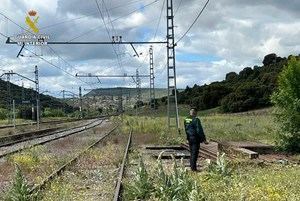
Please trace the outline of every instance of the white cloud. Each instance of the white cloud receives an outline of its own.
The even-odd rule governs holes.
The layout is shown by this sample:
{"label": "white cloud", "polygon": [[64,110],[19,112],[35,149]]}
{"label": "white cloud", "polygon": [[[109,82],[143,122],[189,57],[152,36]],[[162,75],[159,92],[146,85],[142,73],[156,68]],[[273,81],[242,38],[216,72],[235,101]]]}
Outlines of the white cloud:
{"label": "white cloud", "polygon": [[[184,55],[204,55],[213,57],[212,61],[184,62],[177,61],[178,87],[183,88],[187,85],[202,84],[224,79],[226,73],[233,71],[238,72],[247,66],[260,65],[263,58],[266,54],[274,52],[281,56],[287,56],[291,54],[299,54],[300,46],[300,16],[299,12],[300,2],[296,0],[281,1],[277,0],[242,1],[238,0],[220,0],[211,2],[190,32],[177,46],[177,52]],[[29,1],[15,0],[1,0],[0,11],[7,15],[21,25],[25,27],[24,20],[26,12],[31,9],[38,10],[40,17],[40,27],[46,26],[65,21],[70,21],[42,30],[50,35],[53,40],[68,40],[77,36],[82,35],[77,41],[106,41],[110,39],[104,26],[94,1],[70,0],[35,0]],[[73,46],[53,45],[52,48],[75,68],[71,70],[69,66],[55,55],[49,48],[44,47],[44,57],[60,67],[74,73],[121,74],[125,72],[129,74],[135,74],[135,69],[139,68],[141,74],[147,74],[149,69],[148,45],[135,45],[136,51],[143,54],[139,57],[133,57],[134,52],[131,46],[114,45],[115,51],[111,45],[101,46]],[[158,2],[133,14],[119,18],[151,2],[151,0],[130,4],[126,1],[116,0],[98,0],[110,33],[114,35],[122,35],[124,40],[129,41],[134,40],[165,40],[166,32],[166,26],[165,11],[163,12],[161,21],[156,39],[153,38],[159,18],[163,1]],[[5,44],[5,38],[0,38],[0,67],[3,71],[12,69],[29,76],[34,65],[38,65],[41,69],[41,86],[50,90],[58,91],[64,88],[75,90],[81,85],[85,85],[75,78],[61,72],[38,58],[15,58],[20,46],[10,46]],[[204,3],[194,0],[184,0],[175,17],[175,26],[176,38],[180,37],[190,25]],[[154,45],[154,54],[156,82],[158,87],[166,87],[166,50],[165,45]],[[0,33],[12,35],[20,32],[20,28],[10,23],[7,28],[5,18],[0,18]],[[112,79],[103,81],[102,86],[135,86],[128,80]],[[119,67],[115,52],[116,51],[124,67]],[[113,23],[113,31],[108,17],[112,20],[120,18]],[[173,1],[176,10],[179,1]],[[149,81],[145,80],[143,86],[147,86]],[[109,16],[104,6],[103,1],[109,11]],[[94,82],[95,80],[84,79],[85,81]],[[82,19],[71,20],[78,17]]]}

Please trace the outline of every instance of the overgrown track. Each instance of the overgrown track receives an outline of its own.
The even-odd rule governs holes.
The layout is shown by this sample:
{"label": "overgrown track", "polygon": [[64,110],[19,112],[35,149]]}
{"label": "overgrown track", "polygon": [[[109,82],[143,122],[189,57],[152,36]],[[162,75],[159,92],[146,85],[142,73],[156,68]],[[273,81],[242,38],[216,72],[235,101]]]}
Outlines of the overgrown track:
{"label": "overgrown track", "polygon": [[126,162],[128,157],[129,150],[131,145],[132,137],[132,131],[131,129],[129,136],[129,137],[125,151],[122,163],[120,169],[116,186],[115,193],[113,201],[120,201],[122,198],[122,194],[121,196],[122,190],[122,182],[125,169]]}
{"label": "overgrown track", "polygon": [[94,147],[111,134],[118,126],[115,127],[103,136],[101,137],[95,142],[84,149],[77,155],[73,158],[60,167],[54,171],[45,179],[39,184],[34,186],[31,190],[30,192],[31,194],[40,190],[44,189],[47,184],[56,177],[58,176],[65,170],[77,161],[81,156]]}
{"label": "overgrown track", "polygon": [[[80,121],[84,119],[74,119],[72,120],[58,120],[48,121],[40,122],[40,124],[51,124],[49,123],[59,124],[73,122]],[[17,127],[27,126],[31,125],[35,125],[38,123],[34,122],[29,122],[31,123],[25,123],[14,125]],[[0,130],[3,129],[9,128],[13,128],[15,126],[13,125],[2,125],[4,126],[0,126]]]}
{"label": "overgrown track", "polygon": [[[49,133],[46,134],[42,136],[40,135],[34,137],[26,138],[22,140],[16,140],[15,142],[11,142],[9,148],[13,147],[12,148],[12,149],[3,153],[0,152],[0,158],[20,151],[24,149],[27,149],[35,146],[40,145],[69,136],[98,126],[104,121],[100,119],[97,119],[87,124],[70,128],[55,132]],[[21,144],[21,143],[33,140],[39,140],[40,138],[40,141],[36,143],[32,144],[28,146],[23,146],[17,147],[17,145]],[[98,123],[96,122],[101,121]],[[46,138],[49,137],[48,139]],[[42,139],[45,138],[47,139]]]}
{"label": "overgrown track", "polygon": [[[45,121],[39,123],[41,124],[59,124],[75,122],[85,120],[90,120],[95,118],[85,118],[83,119],[73,119],[63,120],[59,120]],[[16,127],[20,127],[25,126],[38,124],[35,122],[29,122],[31,123],[27,123],[17,124]],[[0,126],[0,130],[3,129],[9,128],[13,128],[15,126],[13,125],[2,125],[4,126]],[[98,118],[104,117],[108,117],[106,116],[101,116]]]}
{"label": "overgrown track", "polygon": [[46,133],[49,133],[57,130],[61,128],[62,127],[58,127],[54,128],[50,128],[34,131],[27,132],[13,135],[3,136],[5,137],[0,137],[0,147],[10,146],[20,142],[22,142],[39,137],[42,137],[46,135]]}

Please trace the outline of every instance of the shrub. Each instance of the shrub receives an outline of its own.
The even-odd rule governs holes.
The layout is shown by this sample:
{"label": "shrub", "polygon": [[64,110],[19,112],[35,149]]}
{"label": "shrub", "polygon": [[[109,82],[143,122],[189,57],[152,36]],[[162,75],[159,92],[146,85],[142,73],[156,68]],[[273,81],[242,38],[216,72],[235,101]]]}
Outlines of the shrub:
{"label": "shrub", "polygon": [[281,127],[281,131],[279,136],[278,145],[283,149],[287,151],[300,152],[300,86],[300,61],[295,58],[296,57],[291,57],[288,62],[284,69],[279,76],[278,82],[279,86],[277,91],[272,95],[272,101],[275,105],[276,109],[275,113],[277,121]]}
{"label": "shrub", "polygon": [[230,169],[224,153],[220,154],[218,151],[217,158],[216,162],[211,163],[210,161],[209,164],[208,168],[209,172],[219,175],[223,177],[229,176],[231,175],[231,171]]}
{"label": "shrub", "polygon": [[140,158],[140,161],[139,166],[134,179],[132,183],[128,186],[128,191],[127,189],[125,197],[129,198],[131,200],[142,199],[144,200],[150,198],[151,194],[153,190],[153,186],[149,175],[145,167],[145,165],[142,158]]}
{"label": "shrub", "polygon": [[0,108],[0,119],[2,120],[7,118],[8,111],[6,109]]}
{"label": "shrub", "polygon": [[63,111],[61,110],[63,109],[55,109],[49,108],[45,108],[44,113],[43,111],[43,116],[46,117],[63,117],[65,115]]}
{"label": "shrub", "polygon": [[29,185],[28,184],[26,179],[23,175],[18,165],[16,165],[16,171],[14,180],[12,184],[12,186],[6,197],[5,201],[26,201],[37,200],[37,195],[33,194],[31,194]]}
{"label": "shrub", "polygon": [[171,200],[190,201],[198,201],[205,200],[199,184],[196,183],[191,175],[187,171],[187,169],[183,167],[183,163],[180,167],[177,164],[174,158],[173,169],[172,173],[168,173],[163,167],[160,157],[157,161],[157,165],[153,173],[149,174],[145,167],[143,163],[140,163],[140,166],[136,174],[137,174],[136,178],[128,187],[125,196],[126,200],[154,200],[167,201]]}

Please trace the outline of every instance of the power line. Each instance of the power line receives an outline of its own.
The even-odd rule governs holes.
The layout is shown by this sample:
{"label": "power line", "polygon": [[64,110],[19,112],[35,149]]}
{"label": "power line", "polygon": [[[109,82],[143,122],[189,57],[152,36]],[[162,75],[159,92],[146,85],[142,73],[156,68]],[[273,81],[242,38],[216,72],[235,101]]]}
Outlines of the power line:
{"label": "power line", "polygon": [[161,20],[164,7],[165,3],[166,0],[164,0],[163,3],[159,18],[159,19],[156,29],[154,37],[154,41],[156,38],[158,30]]}
{"label": "power line", "polygon": [[[25,47],[23,48],[25,49],[36,56],[43,60],[49,64],[61,70],[69,75],[70,75],[75,78],[80,80],[82,82],[89,85],[88,83],[82,80],[71,74],[65,70],[64,70],[60,67],[50,62],[41,56],[36,54],[36,53],[32,51]],[[4,14],[0,12],[0,15],[4,16],[4,17],[17,26],[23,30],[31,34],[32,34],[29,30],[25,29],[25,28],[14,21],[8,17]],[[48,45],[47,45],[52,51],[66,63],[71,66],[71,64],[70,64],[55,52],[55,50]],[[1,33],[1,35],[5,37],[6,38],[10,38],[4,34]],[[73,67],[75,70],[77,69]]]}
{"label": "power line", "polygon": [[[117,34],[115,28],[111,19],[111,17],[106,5],[105,0],[102,0],[102,2],[104,6],[105,7],[109,22],[110,22],[112,30],[112,33],[113,31],[116,37]],[[122,60],[120,58],[118,53],[116,53],[116,54],[118,60],[119,66],[123,71],[124,73],[125,71],[122,65]],[[118,52],[122,52],[120,50],[120,45],[117,45],[117,48],[114,49],[116,49],[115,52],[117,52],[118,49]]]}
{"label": "power line", "polygon": [[192,28],[195,24],[203,12],[207,6],[210,0],[207,0],[207,1],[197,16],[193,22],[188,29],[179,39],[176,43],[176,44],[182,40]]}
{"label": "power line", "polygon": [[[107,26],[102,12],[99,5],[98,0],[95,0],[96,4],[97,4],[97,8],[99,12],[101,17],[107,33],[108,35],[109,40],[111,40],[111,37],[110,32]],[[124,69],[122,69],[120,62],[119,57],[113,44],[112,43],[112,47],[116,56],[116,59],[117,57],[119,67],[124,71]]]}
{"label": "power line", "polygon": [[[142,9],[152,5],[160,0],[156,0],[154,1],[153,1],[150,3],[143,6],[139,8],[134,10],[127,14],[116,18],[111,21],[113,22],[117,21],[132,14],[141,10]],[[69,40],[69,42],[70,42],[77,39],[82,37],[83,36],[92,32],[102,27],[103,25],[95,27],[94,28],[88,31],[84,32],[77,36]]]}
{"label": "power line", "polygon": [[[62,24],[78,20],[85,18],[91,17],[92,16],[98,13],[99,12],[94,12],[91,14],[87,15],[79,17],[78,17],[71,19],[59,22],[46,26],[40,28],[40,30],[44,30],[52,27],[55,27]],[[124,7],[124,5],[128,6],[129,5],[139,2],[144,1],[142,0],[135,0],[137,1],[127,2],[126,3],[126,4],[120,5],[113,7],[112,7],[108,9],[109,11]]]}
{"label": "power line", "polygon": [[[54,64],[43,57],[37,54],[29,49],[25,47],[23,48],[25,49],[32,54],[44,61],[54,67],[60,70],[74,78],[79,79],[76,76],[63,69],[57,65]],[[0,36],[1,35],[6,38],[7,38],[9,37],[4,34],[0,32]],[[87,84],[87,83],[81,80],[83,82],[86,84]]]}
{"label": "power line", "polygon": [[174,17],[176,15],[178,11],[182,4],[183,0],[180,0],[180,1],[176,10],[174,13]]}

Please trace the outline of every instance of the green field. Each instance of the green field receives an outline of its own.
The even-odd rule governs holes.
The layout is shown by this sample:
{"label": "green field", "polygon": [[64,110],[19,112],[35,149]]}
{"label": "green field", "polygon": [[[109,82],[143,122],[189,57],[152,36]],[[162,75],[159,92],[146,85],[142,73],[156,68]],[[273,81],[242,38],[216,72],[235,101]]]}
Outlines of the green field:
{"label": "green field", "polygon": [[[253,112],[232,114],[223,114],[218,112],[218,109],[213,109],[199,112],[199,116],[202,122],[203,127],[208,139],[215,140],[231,140],[236,141],[243,140],[256,141],[274,144],[277,137],[277,126],[274,121],[274,118],[272,114],[272,108],[254,111]],[[129,111],[128,114],[123,116],[123,122],[127,122],[124,127],[132,126],[136,133],[143,134],[151,134],[159,137],[170,132],[166,128],[167,122],[166,113],[163,107],[154,112],[148,110],[144,108],[140,108],[138,118],[135,115],[135,111]],[[178,137],[183,139],[185,136],[183,128],[183,121],[188,112],[188,106],[180,106],[180,121],[181,135],[178,136],[175,131],[170,133],[173,137],[178,138]],[[169,141],[163,142],[157,140],[157,143],[170,143]]]}
{"label": "green field", "polygon": [[[139,109],[139,113],[136,117],[133,111],[128,113],[121,118],[123,122],[122,127],[123,132],[126,133],[132,128],[134,132],[134,150],[131,154],[128,167],[130,170],[126,178],[124,195],[126,200],[142,199],[143,200],[209,200],[213,201],[218,200],[228,200],[237,201],[241,200],[266,201],[272,200],[277,201],[288,200],[294,201],[299,200],[300,194],[299,190],[300,182],[300,159],[299,155],[292,156],[294,162],[288,162],[263,163],[242,158],[238,158],[229,161],[227,157],[220,158],[219,164],[216,164],[203,161],[204,167],[200,173],[194,173],[187,171],[180,164],[175,170],[173,162],[165,162],[160,170],[160,162],[143,155],[138,147],[144,144],[178,144],[185,141],[185,135],[183,131],[182,124],[184,117],[188,112],[188,107],[184,106],[180,106],[181,135],[178,135],[176,131],[168,131],[165,108],[161,108],[154,113],[145,108]],[[242,140],[262,142],[270,144],[275,144],[277,139],[278,129],[273,116],[271,108],[243,113],[229,114],[220,114],[217,108],[206,111],[200,111],[199,114],[206,134],[208,139],[226,141],[230,140],[237,141]],[[145,165],[144,169],[139,166],[140,157],[144,159]]]}

